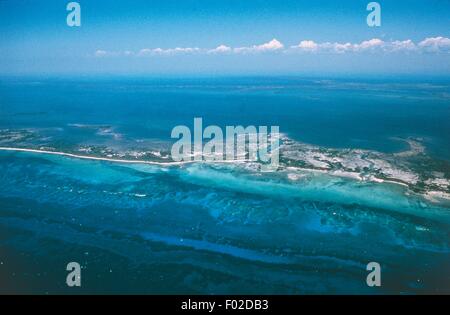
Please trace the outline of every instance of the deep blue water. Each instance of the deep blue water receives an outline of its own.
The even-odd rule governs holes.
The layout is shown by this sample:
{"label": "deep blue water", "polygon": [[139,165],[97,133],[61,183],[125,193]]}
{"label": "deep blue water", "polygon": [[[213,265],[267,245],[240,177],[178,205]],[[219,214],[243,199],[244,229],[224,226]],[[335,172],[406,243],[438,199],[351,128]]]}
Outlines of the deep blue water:
{"label": "deep blue water", "polygon": [[[74,293],[65,285],[66,263],[77,260],[83,267],[81,293],[288,293],[356,293],[373,294],[450,293],[450,218],[448,206],[431,203],[396,184],[364,182],[322,174],[312,174],[298,182],[289,181],[284,172],[263,174],[233,165],[154,166],[82,160],[41,154],[0,151],[0,262],[1,292]],[[170,129],[179,124],[192,125],[193,117],[202,117],[205,125],[276,125],[292,139],[325,147],[366,149],[389,153],[406,150],[407,144],[391,137],[421,137],[432,159],[448,161],[450,137],[450,85],[446,82],[334,80],[278,78],[168,79],[36,79],[5,78],[0,81],[0,129],[28,129],[36,131],[59,149],[86,143],[126,148],[137,139],[153,142],[170,140]],[[382,265],[382,287],[373,289],[366,285],[366,263],[377,261]],[[113,133],[98,134],[98,128],[78,128],[84,126],[111,126]]]}
{"label": "deep blue water", "polygon": [[[0,127],[18,128],[23,127],[66,128],[68,124],[110,124],[131,138],[154,138],[169,139],[172,128],[177,125],[193,125],[193,117],[203,117],[204,125],[279,125],[282,132],[299,141],[328,147],[347,148],[358,148],[390,152],[400,151],[405,148],[405,144],[390,137],[424,137],[430,151],[440,158],[450,159],[450,126],[448,122],[450,115],[450,85],[447,81],[418,82],[413,80],[396,82],[349,80],[332,80],[280,78],[166,79],[77,79],[18,79],[2,79],[0,86]],[[73,127],[69,138],[75,137]]]}

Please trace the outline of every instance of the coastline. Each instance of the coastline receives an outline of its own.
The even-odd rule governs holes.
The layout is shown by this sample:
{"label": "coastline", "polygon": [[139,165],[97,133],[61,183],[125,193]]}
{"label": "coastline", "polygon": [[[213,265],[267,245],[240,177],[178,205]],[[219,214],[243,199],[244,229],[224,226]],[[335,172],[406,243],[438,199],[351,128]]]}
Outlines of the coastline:
{"label": "coastline", "polygon": [[[51,151],[45,150],[24,148],[8,147],[0,147],[0,151],[21,152],[62,156],[71,158],[87,160],[110,162],[114,163],[135,164],[155,165],[164,167],[177,166],[199,163],[215,164],[220,163],[240,163],[247,162],[244,160],[237,160],[227,161],[229,160],[217,161],[182,161],[178,162],[174,161],[170,162],[163,162],[140,160],[135,160],[117,159],[105,157],[88,156],[71,153],[56,151]],[[351,179],[359,181],[366,181],[376,183],[387,183],[399,185],[406,188],[410,188],[408,184],[392,180],[388,180],[382,179],[372,176],[369,178],[362,178],[359,173],[331,171],[298,167],[287,166],[284,170],[292,170],[326,174],[338,177]],[[440,194],[440,197],[446,199],[442,192],[436,192],[430,191],[423,195],[426,199],[427,194]]]}
{"label": "coastline", "polygon": [[42,154],[56,155],[79,159],[101,161],[117,163],[136,164],[143,164],[163,166],[171,166],[191,164],[198,163],[206,163],[210,164],[223,163],[242,163],[247,161],[245,160],[226,160],[204,161],[197,161],[193,160],[189,161],[182,161],[162,162],[142,160],[134,160],[118,159],[103,157],[89,156],[70,153],[58,151],[51,151],[45,150],[24,148],[6,147],[0,147],[0,151],[24,152]]}
{"label": "coastline", "polygon": [[[223,164],[244,163],[249,161],[243,160],[227,160],[205,161],[182,161],[162,162],[142,160],[137,160],[117,159],[105,157],[88,156],[65,152],[13,147],[0,147],[0,151],[21,152],[62,156],[70,158],[86,160],[109,162],[113,163],[134,164],[156,165],[163,167],[179,166],[199,163],[214,164]],[[395,184],[407,189],[411,189],[411,187],[406,183],[394,180],[384,179],[379,178],[373,175],[368,177],[362,177],[358,172],[342,171],[333,171],[301,167],[285,166],[281,168],[285,170],[299,171],[324,174],[337,177],[355,180],[363,182]],[[418,194],[430,202],[435,203],[446,202],[450,201],[450,194],[443,191],[435,191],[431,190]],[[287,176],[289,179],[294,181],[298,179],[296,176],[292,177]]]}
{"label": "coastline", "polygon": [[21,148],[7,147],[0,147],[0,151],[26,152],[33,153],[55,155],[64,156],[79,159],[91,160],[111,162],[120,163],[125,163],[132,164],[130,163],[140,164],[146,164],[163,166],[180,165],[191,163],[195,162],[193,161],[171,162],[162,162],[139,160],[132,160],[116,159],[103,157],[87,156],[70,153],[55,151],[42,150],[36,149]]}

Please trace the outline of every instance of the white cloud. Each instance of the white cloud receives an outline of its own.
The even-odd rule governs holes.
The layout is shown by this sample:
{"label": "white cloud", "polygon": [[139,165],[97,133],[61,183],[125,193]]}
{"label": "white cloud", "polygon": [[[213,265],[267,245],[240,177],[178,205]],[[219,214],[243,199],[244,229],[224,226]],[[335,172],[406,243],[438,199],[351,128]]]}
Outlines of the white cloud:
{"label": "white cloud", "polygon": [[214,54],[221,53],[228,53],[232,51],[232,48],[228,46],[222,44],[215,48],[210,50],[208,50],[208,53]]}
{"label": "white cloud", "polygon": [[333,43],[329,42],[324,42],[326,43],[317,44],[318,49],[314,50],[316,51],[321,50],[319,51],[330,53],[336,53],[341,54],[349,51],[353,51],[354,49],[354,44],[348,43],[336,43],[338,42]]}
{"label": "white cloud", "polygon": [[284,47],[284,45],[276,39],[275,38],[270,41],[271,42],[266,43],[256,46],[256,49],[260,51],[272,50],[276,50],[283,49]]}
{"label": "white cloud", "polygon": [[335,53],[340,54],[352,52],[354,53],[373,52],[371,53],[380,52],[385,52],[389,53],[394,52],[409,52],[418,51],[420,47],[423,50],[436,52],[441,51],[450,50],[450,40],[442,37],[435,38],[430,38],[423,41],[416,45],[411,39],[400,41],[399,40],[387,42],[377,38],[363,41],[359,43],[339,43],[337,42],[333,43],[329,42],[319,43],[309,40],[301,41],[299,45],[291,46],[291,50],[296,51],[315,53]]}
{"label": "white cloud", "polygon": [[374,51],[381,48],[385,47],[385,42],[379,39],[375,38],[369,40],[363,41],[360,43],[353,44],[351,43],[330,43],[332,42],[317,43],[311,40],[305,40],[301,41],[298,45],[290,47],[293,49],[298,51],[309,52],[316,52],[339,53],[351,52],[370,51]]}
{"label": "white cloud", "polygon": [[195,47],[196,48],[186,47],[177,47],[175,48],[164,49],[160,48],[153,48],[155,49],[145,48],[140,50],[137,55],[139,56],[160,55],[167,55],[182,54],[200,52],[200,49]]}
{"label": "white cloud", "polygon": [[319,47],[319,45],[313,41],[311,40],[302,40],[298,45],[294,46],[293,46],[290,48],[299,49],[305,51],[314,52],[315,50],[316,52]]}
{"label": "white cloud", "polygon": [[402,51],[413,51],[417,49],[417,47],[413,41],[409,39],[408,40],[400,41],[394,41],[390,43],[389,48],[390,50],[395,52]]}
{"label": "white cloud", "polygon": [[140,56],[144,56],[152,54],[153,50],[154,49],[143,48],[145,49],[141,49],[138,53],[137,55]]}
{"label": "white cloud", "polygon": [[248,47],[241,47],[235,48],[232,50],[236,53],[249,53],[260,52],[275,51],[280,50],[284,48],[284,46],[281,42],[274,38],[270,41],[266,43],[259,45],[255,45]]}
{"label": "white cloud", "polygon": [[94,56],[98,58],[108,57],[119,56],[123,53],[115,51],[111,51],[101,50],[100,49],[95,51]]}
{"label": "white cloud", "polygon": [[450,39],[440,36],[438,37],[426,38],[418,44],[418,46],[427,52],[450,52]]}
{"label": "white cloud", "polygon": [[177,47],[173,49],[169,49],[163,50],[164,55],[165,54],[172,54],[183,53],[181,54],[188,53],[193,53],[200,52],[200,48],[194,47],[193,48],[189,47]]}
{"label": "white cloud", "polygon": [[335,43],[333,44],[332,45],[333,51],[337,53],[345,53],[345,52],[353,50],[354,45],[350,43]]}
{"label": "white cloud", "polygon": [[104,57],[108,55],[108,52],[104,50],[98,50],[93,54],[97,57]]}
{"label": "white cloud", "polygon": [[353,48],[356,51],[373,50],[379,48],[383,48],[385,42],[377,38],[376,38],[365,41],[363,41],[359,44],[355,44]]}
{"label": "white cloud", "polygon": [[319,43],[312,40],[303,40],[297,45],[287,48],[279,41],[275,38],[268,42],[258,45],[239,47],[234,48],[223,44],[211,49],[194,47],[158,48],[143,48],[136,52],[128,50],[121,52],[108,51],[99,49],[93,54],[97,57],[124,56],[132,56],[137,57],[167,55],[188,54],[226,54],[230,53],[243,54],[271,52],[275,52],[279,51],[286,52],[323,53],[341,54],[348,53],[375,53],[379,52],[388,53],[410,53],[414,52],[418,53],[422,52],[435,53],[450,52],[450,38],[439,36],[425,39],[416,44],[411,39],[390,41],[384,41],[378,38],[363,41],[359,43],[353,43],[347,42],[343,43],[333,42],[327,42]]}

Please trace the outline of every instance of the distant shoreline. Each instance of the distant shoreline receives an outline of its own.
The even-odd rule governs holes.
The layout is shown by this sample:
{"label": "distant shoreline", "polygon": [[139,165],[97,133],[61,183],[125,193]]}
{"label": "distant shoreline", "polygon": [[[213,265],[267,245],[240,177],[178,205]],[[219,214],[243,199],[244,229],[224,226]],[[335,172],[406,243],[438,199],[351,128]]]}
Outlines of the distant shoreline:
{"label": "distant shoreline", "polygon": [[28,152],[31,153],[45,154],[62,156],[80,159],[102,161],[118,163],[137,164],[143,164],[165,166],[170,166],[190,164],[201,162],[202,163],[229,163],[246,162],[246,160],[225,160],[203,161],[199,161],[193,160],[185,161],[159,162],[155,161],[137,160],[116,159],[112,158],[91,156],[82,155],[57,151],[53,151],[45,150],[24,148],[6,147],[0,147],[0,151]]}
{"label": "distant shoreline", "polygon": [[[107,162],[130,164],[140,164],[164,166],[169,167],[197,163],[229,163],[246,162],[242,160],[206,161],[199,161],[191,160],[193,161],[167,162],[162,162],[139,160],[132,160],[118,159],[103,157],[88,156],[64,152],[25,148],[5,147],[0,147],[0,151],[23,152],[42,154],[54,155],[86,160],[102,161]],[[375,183],[387,183],[394,184],[409,188],[408,184],[392,180],[380,179],[375,177],[371,179],[362,179],[359,175],[349,176],[348,172],[338,173],[328,172],[325,170],[320,170],[297,167],[287,167],[286,170],[290,169],[311,172],[317,172],[339,177],[352,178],[358,181],[367,181]],[[450,197],[445,194],[445,193],[437,191],[429,191],[423,195],[426,199],[430,200],[430,197],[434,196],[448,200]]]}
{"label": "distant shoreline", "polygon": [[139,160],[133,160],[117,159],[102,157],[89,156],[81,155],[70,153],[55,151],[42,150],[36,149],[21,148],[7,147],[0,147],[0,151],[5,151],[26,152],[43,154],[56,155],[88,160],[105,161],[109,162],[124,163],[133,164],[131,163],[140,164],[145,164],[165,166],[177,165],[181,165],[195,162],[194,161],[168,162],[162,162]]}
{"label": "distant shoreline", "polygon": [[[55,155],[68,157],[87,160],[104,161],[108,162],[132,164],[142,164],[164,166],[173,166],[197,163],[199,162],[204,163],[230,163],[245,162],[245,160],[228,160],[206,161],[197,161],[193,160],[189,161],[171,162],[161,162],[141,160],[134,160],[118,159],[103,157],[88,156],[57,151],[52,151],[36,149],[9,147],[0,147],[0,151],[26,152],[33,153]],[[364,180],[356,172],[354,176],[350,176],[350,172],[335,173],[324,170],[311,169],[299,167],[288,167],[285,169],[294,169],[302,171],[317,172],[339,177],[352,178],[360,181]],[[406,187],[410,187],[404,183],[376,178],[375,180],[369,180],[372,182],[383,182],[397,184]]]}

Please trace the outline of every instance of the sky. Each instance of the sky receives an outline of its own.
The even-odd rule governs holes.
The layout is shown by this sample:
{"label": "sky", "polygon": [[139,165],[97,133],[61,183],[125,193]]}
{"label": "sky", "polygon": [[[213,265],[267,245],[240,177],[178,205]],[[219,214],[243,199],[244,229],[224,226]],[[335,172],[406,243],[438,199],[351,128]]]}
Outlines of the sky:
{"label": "sky", "polygon": [[381,75],[450,75],[450,0],[391,0],[377,1],[381,6],[381,26],[369,27],[366,22],[368,1],[354,0],[329,1],[277,0],[132,0],[125,1],[80,0],[81,26],[69,27],[66,21],[68,13],[65,6],[71,1],[59,0],[0,0],[0,75],[43,74],[80,74],[217,75],[251,75],[256,74],[273,75],[349,75],[354,74]]}

